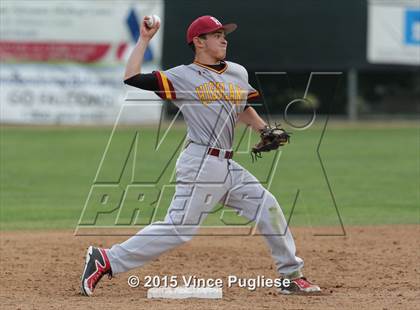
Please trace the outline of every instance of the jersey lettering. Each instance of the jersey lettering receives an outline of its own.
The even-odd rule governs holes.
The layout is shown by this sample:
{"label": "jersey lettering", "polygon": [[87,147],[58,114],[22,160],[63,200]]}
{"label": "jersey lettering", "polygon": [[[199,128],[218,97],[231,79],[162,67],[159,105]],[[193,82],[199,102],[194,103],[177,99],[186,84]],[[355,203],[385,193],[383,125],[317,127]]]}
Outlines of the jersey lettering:
{"label": "jersey lettering", "polygon": [[227,101],[233,104],[239,105],[242,101],[246,99],[247,93],[238,85],[232,83],[228,83],[228,87],[225,89],[225,83],[221,82],[207,82],[202,84],[195,88],[197,96],[202,103],[202,104],[207,105],[213,102],[223,100]]}

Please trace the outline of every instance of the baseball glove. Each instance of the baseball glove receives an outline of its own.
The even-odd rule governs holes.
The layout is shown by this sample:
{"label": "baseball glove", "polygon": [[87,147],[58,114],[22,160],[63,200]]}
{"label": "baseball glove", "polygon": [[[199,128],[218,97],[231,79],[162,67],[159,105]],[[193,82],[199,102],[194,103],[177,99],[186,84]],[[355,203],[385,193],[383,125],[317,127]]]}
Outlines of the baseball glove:
{"label": "baseball glove", "polygon": [[257,159],[262,157],[261,154],[263,152],[267,152],[278,149],[280,146],[284,146],[290,142],[290,133],[287,132],[277,124],[275,127],[271,127],[267,126],[260,131],[260,138],[261,138],[260,142],[255,145],[252,149],[251,154],[253,161]]}

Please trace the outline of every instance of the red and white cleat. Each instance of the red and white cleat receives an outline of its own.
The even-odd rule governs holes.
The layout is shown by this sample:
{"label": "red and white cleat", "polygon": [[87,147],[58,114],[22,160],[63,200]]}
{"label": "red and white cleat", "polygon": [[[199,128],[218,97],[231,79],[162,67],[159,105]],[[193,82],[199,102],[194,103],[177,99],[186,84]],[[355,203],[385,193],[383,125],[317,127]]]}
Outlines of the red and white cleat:
{"label": "red and white cleat", "polygon": [[108,258],[104,249],[90,246],[87,251],[85,265],[83,273],[81,279],[81,293],[86,296],[91,296],[97,284],[104,275],[108,274],[109,278],[112,278],[112,273],[110,263]]}
{"label": "red and white cleat", "polygon": [[290,280],[290,285],[287,287],[281,287],[279,290],[280,293],[285,294],[309,294],[320,293],[321,291],[320,287],[310,282],[304,277],[300,277],[292,280]]}

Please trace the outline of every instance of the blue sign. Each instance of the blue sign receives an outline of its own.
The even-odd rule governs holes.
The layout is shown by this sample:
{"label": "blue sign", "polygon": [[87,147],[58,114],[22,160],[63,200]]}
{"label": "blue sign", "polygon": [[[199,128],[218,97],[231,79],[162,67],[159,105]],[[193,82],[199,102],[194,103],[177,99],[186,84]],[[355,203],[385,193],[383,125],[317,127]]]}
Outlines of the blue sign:
{"label": "blue sign", "polygon": [[405,43],[408,45],[420,45],[420,9],[408,9],[405,13]]}

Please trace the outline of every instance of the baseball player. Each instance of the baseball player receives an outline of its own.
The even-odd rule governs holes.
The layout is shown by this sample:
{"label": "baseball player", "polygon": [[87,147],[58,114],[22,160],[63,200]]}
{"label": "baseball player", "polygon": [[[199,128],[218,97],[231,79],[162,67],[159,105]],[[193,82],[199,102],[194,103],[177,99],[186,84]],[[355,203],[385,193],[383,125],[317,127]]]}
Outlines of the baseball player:
{"label": "baseball player", "polygon": [[149,28],[146,17],[142,22],[140,38],[127,62],[124,82],[129,85],[156,92],[161,98],[172,101],[182,112],[188,128],[187,145],[178,158],[176,165],[176,184],[175,193],[164,221],[154,223],[146,227],[124,242],[106,249],[90,246],[87,251],[85,265],[81,280],[81,293],[88,296],[92,295],[96,285],[104,275],[112,276],[144,265],[165,252],[191,240],[206,216],[218,202],[235,209],[247,218],[256,222],[257,227],[268,243],[280,277],[291,279],[290,287],[281,287],[280,292],[286,294],[319,292],[320,288],[307,280],[302,274],[303,260],[296,256],[295,244],[282,211],[275,197],[263,187],[255,177],[232,159],[233,153],[232,149],[235,125],[238,121],[247,124],[260,133],[262,140],[255,148],[257,152],[273,149],[288,143],[288,135],[281,130],[270,128],[251,106],[246,103],[258,97],[258,93],[248,82],[248,74],[243,66],[225,60],[228,43],[225,36],[237,28],[236,24],[223,24],[211,16],[201,16],[192,22],[187,31],[187,42],[196,53],[193,63],[147,74],[140,73],[146,47],[160,27],[159,21]]}

